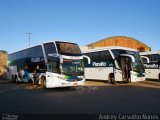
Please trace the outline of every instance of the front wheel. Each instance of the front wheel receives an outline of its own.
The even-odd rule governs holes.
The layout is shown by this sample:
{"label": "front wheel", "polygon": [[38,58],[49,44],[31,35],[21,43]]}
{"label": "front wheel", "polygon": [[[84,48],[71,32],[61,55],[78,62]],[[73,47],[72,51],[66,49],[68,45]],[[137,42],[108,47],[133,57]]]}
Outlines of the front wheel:
{"label": "front wheel", "polygon": [[41,78],[41,84],[45,89],[46,87],[46,79],[43,75]]}
{"label": "front wheel", "polygon": [[14,82],[15,79],[13,74],[11,77],[11,82],[15,83]]}
{"label": "front wheel", "polygon": [[131,78],[128,78],[127,81],[129,83],[131,83]]}
{"label": "front wheel", "polygon": [[14,82],[17,83],[18,83],[18,77],[19,76],[15,75]]}
{"label": "front wheel", "polygon": [[158,77],[158,82],[160,82],[160,73]]}
{"label": "front wheel", "polygon": [[108,78],[110,84],[115,84],[115,80],[113,75],[111,73]]}

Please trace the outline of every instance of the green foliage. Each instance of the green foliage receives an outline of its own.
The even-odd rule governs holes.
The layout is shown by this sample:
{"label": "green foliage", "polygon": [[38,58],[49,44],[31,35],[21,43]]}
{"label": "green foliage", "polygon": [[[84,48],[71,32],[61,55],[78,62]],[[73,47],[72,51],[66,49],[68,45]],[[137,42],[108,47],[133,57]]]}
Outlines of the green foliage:
{"label": "green foliage", "polygon": [[0,53],[6,53],[8,52],[4,50],[0,50]]}

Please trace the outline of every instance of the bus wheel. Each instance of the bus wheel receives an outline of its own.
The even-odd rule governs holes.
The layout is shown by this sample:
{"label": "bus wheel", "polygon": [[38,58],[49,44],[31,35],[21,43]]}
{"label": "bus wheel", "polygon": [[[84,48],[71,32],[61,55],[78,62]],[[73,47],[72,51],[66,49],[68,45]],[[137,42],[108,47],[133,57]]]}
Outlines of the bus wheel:
{"label": "bus wheel", "polygon": [[18,77],[19,76],[15,75],[14,82],[17,83],[18,81]]}
{"label": "bus wheel", "polygon": [[160,75],[159,73],[158,80],[160,83]]}
{"label": "bus wheel", "polygon": [[43,75],[41,78],[41,84],[45,89],[46,87],[46,79]]}
{"label": "bus wheel", "polygon": [[14,82],[14,75],[12,74],[11,78],[11,82],[15,83]]}
{"label": "bus wheel", "polygon": [[130,83],[131,83],[131,78],[128,78],[127,82]]}
{"label": "bus wheel", "polygon": [[110,84],[115,84],[115,80],[113,74],[110,74],[108,78]]}

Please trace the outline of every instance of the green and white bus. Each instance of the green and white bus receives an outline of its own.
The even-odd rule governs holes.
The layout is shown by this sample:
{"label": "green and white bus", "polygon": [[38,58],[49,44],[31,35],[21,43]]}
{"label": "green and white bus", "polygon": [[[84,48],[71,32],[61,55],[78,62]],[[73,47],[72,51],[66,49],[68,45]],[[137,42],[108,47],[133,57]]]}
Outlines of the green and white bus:
{"label": "green and white bus", "polygon": [[[35,81],[35,79],[39,82],[37,83],[40,84],[44,85],[44,87],[49,88],[62,87],[83,85],[85,80],[84,73],[84,69],[83,58],[86,56],[83,56],[79,47],[76,43],[67,42],[61,41],[50,41],[52,42],[48,42],[25,49],[9,54],[8,59],[8,78],[15,82],[27,82],[31,81],[31,82]],[[36,70],[38,71],[38,76],[37,73],[35,78],[34,76]],[[88,56],[86,58],[89,60]],[[19,75],[22,74],[23,72],[23,75]]]}
{"label": "green and white bus", "polygon": [[87,60],[84,60],[85,66],[85,77],[86,79],[95,80],[105,80],[111,82],[109,83],[113,83],[116,81],[122,81],[131,82],[144,81],[145,79],[144,65],[142,63],[141,58],[138,51],[129,48],[117,46],[109,46],[111,47],[106,47],[95,49],[91,49],[87,51],[83,52],[83,54],[91,58],[91,64],[88,64]]}

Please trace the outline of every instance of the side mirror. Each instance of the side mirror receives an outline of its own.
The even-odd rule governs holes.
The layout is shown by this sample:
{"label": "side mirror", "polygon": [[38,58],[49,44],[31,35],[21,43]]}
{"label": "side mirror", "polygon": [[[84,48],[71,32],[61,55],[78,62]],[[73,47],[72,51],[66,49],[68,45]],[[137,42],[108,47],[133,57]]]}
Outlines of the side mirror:
{"label": "side mirror", "polygon": [[118,63],[116,58],[114,58],[114,68],[117,69],[121,69]]}
{"label": "side mirror", "polygon": [[88,64],[91,64],[91,60],[88,56],[84,55],[82,56],[88,60]]}
{"label": "side mirror", "polygon": [[149,58],[145,56],[141,56],[143,64],[144,63],[149,63]]}

